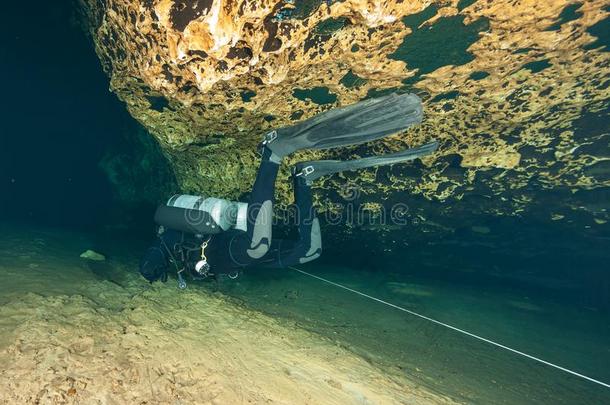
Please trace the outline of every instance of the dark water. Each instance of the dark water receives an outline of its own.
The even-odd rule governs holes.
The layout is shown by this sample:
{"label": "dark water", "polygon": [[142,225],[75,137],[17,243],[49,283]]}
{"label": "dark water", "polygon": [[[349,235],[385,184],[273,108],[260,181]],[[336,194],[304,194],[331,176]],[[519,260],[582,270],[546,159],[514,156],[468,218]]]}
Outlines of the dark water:
{"label": "dark water", "polygon": [[[3,274],[23,291],[81,294],[85,291],[62,289],[81,273],[67,273],[61,257],[70,257],[91,246],[118,260],[89,269],[88,276],[118,285],[135,276],[137,258],[151,237],[151,197],[146,201],[124,201],[100,164],[109,152],[130,151],[124,136],[139,130],[115,96],[108,92],[108,82],[88,41],[75,22],[71,3],[42,2],[36,7],[16,3],[4,9],[8,15],[23,16],[4,20],[0,56],[4,90],[0,136],[0,216],[2,223]],[[324,260],[302,267],[305,271],[495,341],[607,383],[610,379],[610,236],[603,234],[584,236],[569,229],[551,228],[529,218],[493,223],[488,233],[465,229],[450,238],[424,240],[383,254],[367,254],[367,244],[332,239]],[[236,298],[261,311],[292,320],[345,346],[392,374],[402,374],[431,389],[468,403],[567,403],[610,403],[609,389],[347,291],[294,271],[257,269],[245,273],[240,279],[192,285],[188,288],[213,289]],[[48,256],[57,274],[45,273],[28,280],[17,269],[34,255],[39,261]],[[3,289],[0,303],[14,298],[15,290]],[[165,288],[176,289],[175,280],[170,280]]]}
{"label": "dark water", "polygon": [[[119,195],[102,164],[109,153],[126,153],[132,161],[144,158],[135,154],[132,140],[141,129],[114,94],[109,91],[108,77],[103,73],[93,47],[81,28],[73,1],[57,2],[34,1],[30,3],[14,2],[6,5],[3,14],[6,18],[0,28],[0,72],[3,87],[0,133],[0,218],[66,227],[95,228],[113,221],[123,223],[143,217],[149,218],[153,208],[146,205],[145,198],[130,201],[131,205],[138,205],[138,210],[127,211],[117,200]],[[120,184],[126,188],[133,185]]]}

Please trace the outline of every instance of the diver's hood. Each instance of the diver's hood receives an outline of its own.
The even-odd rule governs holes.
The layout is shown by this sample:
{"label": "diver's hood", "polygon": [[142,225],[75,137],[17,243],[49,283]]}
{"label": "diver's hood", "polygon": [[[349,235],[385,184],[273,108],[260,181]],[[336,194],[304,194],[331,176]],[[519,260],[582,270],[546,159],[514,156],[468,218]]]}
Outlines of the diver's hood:
{"label": "diver's hood", "polygon": [[247,230],[247,203],[235,202],[217,198],[187,195],[175,195],[169,199],[166,205],[162,205],[157,208],[154,219],[157,224],[167,228],[194,234],[216,234],[230,229]]}

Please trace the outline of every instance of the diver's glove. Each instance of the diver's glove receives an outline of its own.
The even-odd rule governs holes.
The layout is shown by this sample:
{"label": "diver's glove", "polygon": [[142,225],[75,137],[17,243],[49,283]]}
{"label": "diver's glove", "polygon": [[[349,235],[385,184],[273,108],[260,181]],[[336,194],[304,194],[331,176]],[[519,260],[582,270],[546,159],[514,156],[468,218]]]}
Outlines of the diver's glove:
{"label": "diver's glove", "polygon": [[167,279],[168,262],[165,254],[163,250],[160,246],[151,246],[145,253],[140,263],[139,270],[143,277],[150,282],[160,280],[166,283]]}

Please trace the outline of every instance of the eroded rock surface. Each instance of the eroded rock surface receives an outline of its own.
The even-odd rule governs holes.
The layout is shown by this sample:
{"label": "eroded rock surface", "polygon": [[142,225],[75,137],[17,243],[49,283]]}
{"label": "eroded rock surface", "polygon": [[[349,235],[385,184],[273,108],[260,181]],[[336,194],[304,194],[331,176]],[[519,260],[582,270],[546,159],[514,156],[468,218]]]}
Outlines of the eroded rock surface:
{"label": "eroded rock surface", "polygon": [[[436,138],[442,143],[437,154],[413,165],[332,177],[320,184],[319,200],[341,202],[341,189],[356,184],[359,204],[409,202],[413,218],[431,222],[435,230],[452,230],[451,219],[463,214],[511,215],[533,213],[551,222],[577,219],[592,228],[606,226],[609,215],[603,203],[610,185],[608,110],[610,61],[607,35],[610,10],[605,0],[578,2],[559,0],[510,2],[494,0],[405,1],[399,0],[292,1],[148,0],[81,0],[98,54],[111,81],[111,88],[127,105],[130,112],[156,137],[173,165],[178,181],[185,191],[236,198],[249,190],[257,165],[255,146],[267,129],[286,125],[330,108],[391,91],[416,91],[425,101],[426,119],[421,126],[371,146],[328,152],[324,156],[347,157],[397,149]],[[288,181],[278,184],[281,202],[291,201]],[[310,158],[316,154],[305,151],[292,159]]]}

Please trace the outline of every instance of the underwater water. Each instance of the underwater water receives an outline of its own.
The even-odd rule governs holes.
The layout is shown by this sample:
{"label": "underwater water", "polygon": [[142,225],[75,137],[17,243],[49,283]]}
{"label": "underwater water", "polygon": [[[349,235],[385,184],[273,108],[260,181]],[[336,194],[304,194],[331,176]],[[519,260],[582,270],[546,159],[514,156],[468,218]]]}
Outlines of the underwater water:
{"label": "underwater water", "polygon": [[[0,403],[138,403],[235,404],[243,403],[372,404],[610,404],[610,228],[605,220],[610,204],[608,177],[608,108],[580,117],[576,132],[585,140],[579,148],[598,155],[588,174],[600,180],[600,186],[583,192],[566,187],[544,193],[533,185],[527,197],[537,202],[539,211],[517,216],[474,213],[458,200],[426,201],[403,190],[411,206],[433,216],[450,205],[455,209],[451,232],[428,233],[429,228],[444,228],[430,219],[426,226],[323,224],[324,253],[321,260],[287,269],[248,268],[235,279],[225,276],[203,281],[188,281],[187,289],[179,289],[175,273],[165,282],[148,283],[137,271],[141,257],[155,236],[154,207],[180,189],[164,150],[109,89],[110,84],[73,2],[41,2],[31,11],[26,4],[6,5],[8,19],[1,28],[0,71],[5,79],[0,142]],[[467,50],[490,25],[485,18],[466,28],[463,15],[447,16],[433,30],[419,25],[438,11],[435,4],[403,22],[415,32],[390,57],[396,60],[411,59],[418,72],[405,86],[446,65],[462,65],[475,59]],[[328,87],[293,88],[294,98],[321,106],[338,100]],[[555,213],[551,222],[543,206],[567,195],[577,195],[584,206]],[[349,24],[345,18],[318,25],[318,34],[329,35]],[[366,81],[350,71],[341,79],[345,88],[356,89]],[[293,15],[309,15],[322,1],[300,3]],[[418,177],[423,169],[418,161],[402,171],[383,172]],[[564,9],[559,27],[577,17],[578,3]],[[460,180],[465,169],[449,158],[446,170]],[[161,114],[168,101],[161,96],[149,100],[152,109]],[[549,63],[543,60],[525,66],[534,72],[545,69]],[[475,174],[497,181],[499,170],[492,169]],[[591,33],[602,37],[607,18],[596,24]],[[414,44],[443,45],[438,55]],[[104,255],[101,261],[80,257],[88,250]],[[256,92],[242,91],[242,102],[256,101]],[[455,100],[459,91],[440,93],[441,99]],[[471,76],[475,82],[489,74],[481,71]],[[356,180],[360,174],[351,174],[341,179]],[[459,9],[476,2],[460,1]],[[442,36],[452,32],[452,42]]]}

